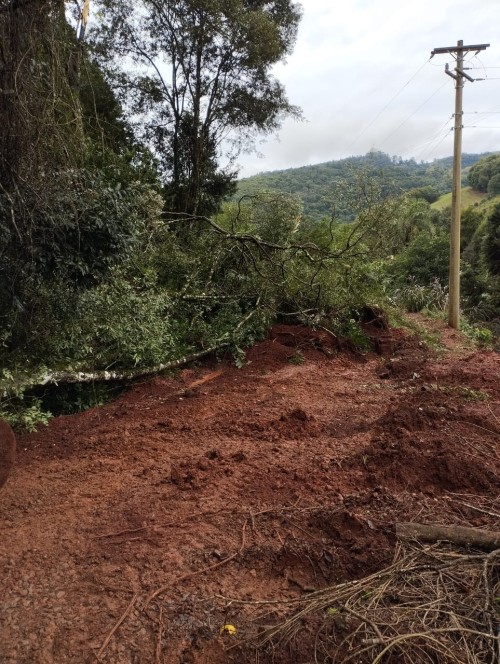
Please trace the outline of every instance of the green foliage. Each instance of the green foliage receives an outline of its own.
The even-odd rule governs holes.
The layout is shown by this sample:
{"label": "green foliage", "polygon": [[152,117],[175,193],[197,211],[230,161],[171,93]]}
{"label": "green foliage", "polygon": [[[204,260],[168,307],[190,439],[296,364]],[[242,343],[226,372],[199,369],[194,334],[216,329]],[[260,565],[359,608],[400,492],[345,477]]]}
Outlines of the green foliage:
{"label": "green foliage", "polygon": [[495,177],[493,188],[498,184],[498,179],[496,176],[500,175],[500,154],[493,154],[480,159],[470,170],[468,176],[469,183],[475,190],[486,193],[496,193],[488,189],[490,181]]}
{"label": "green foliage", "polygon": [[495,175],[491,177],[488,183],[487,189],[487,193],[492,195],[496,195],[500,194],[500,172]]}
{"label": "green foliage", "polygon": [[44,360],[44,352],[50,360],[61,357],[53,342],[75,312],[74,306],[83,290],[94,287],[108,277],[111,269],[131,256],[143,235],[151,217],[159,213],[154,170],[147,152],[134,144],[120,105],[97,64],[89,61],[66,19],[63,3],[35,2],[21,4],[12,11],[0,13],[0,34],[2,45],[0,68],[0,90],[16,89],[0,107],[0,284],[0,351],[5,365],[15,365],[19,357],[26,356],[35,365]]}
{"label": "green foliage", "polygon": [[3,258],[0,268],[0,316],[3,320],[3,330],[9,333],[4,342],[11,349],[27,344],[53,326],[46,319],[56,312],[57,307],[51,294],[61,288],[70,292],[95,285],[105,278],[111,268],[132,254],[152,216],[157,215],[159,202],[154,191],[147,185],[137,182],[121,182],[119,169],[111,168],[104,170],[81,169],[49,174],[38,183],[38,187],[18,191],[15,197],[0,193],[0,248]]}
{"label": "green foliage", "polygon": [[[338,191],[344,182],[353,182],[362,174],[365,180],[376,184],[379,188],[383,198],[400,195],[406,192],[412,197],[432,202],[434,198],[451,190],[452,174],[452,163],[448,158],[428,163],[418,163],[413,159],[405,161],[400,158],[390,156],[381,152],[373,151],[364,156],[354,157],[308,166],[264,173],[240,180],[238,184],[236,199],[246,195],[251,195],[261,190],[272,190],[296,194],[302,199],[306,217],[317,220],[334,218],[345,222],[355,220],[356,210],[351,200],[339,200]],[[464,166],[474,163],[482,156],[479,155],[464,155]]]}
{"label": "green foliage", "polygon": [[295,365],[300,365],[304,363],[305,362],[305,358],[303,354],[300,350],[301,349],[296,349],[293,355],[288,360],[290,364]]}
{"label": "green foliage", "polygon": [[419,312],[425,309],[431,311],[444,311],[448,303],[448,288],[444,286],[436,279],[428,285],[419,284],[414,278],[410,277],[407,284],[396,290],[393,295],[395,302],[409,312]]}
{"label": "green foliage", "polygon": [[409,244],[407,248],[398,255],[394,259],[388,266],[388,273],[400,287],[404,286],[410,277],[415,283],[423,286],[427,286],[437,280],[441,283],[446,283],[448,279],[449,263],[449,235],[444,231],[422,232]]}
{"label": "green foliage", "polygon": [[336,325],[334,320],[332,326],[342,338],[348,339],[353,344],[355,348],[366,352],[371,350],[371,343],[362,329],[357,318],[345,318],[338,321]]}
{"label": "green foliage", "polygon": [[130,368],[138,365],[147,366],[154,366],[170,356],[174,344],[171,317],[171,300],[165,293],[158,291],[150,278],[124,274],[122,270],[117,269],[110,280],[93,289],[85,291],[79,298],[63,337],[58,339],[57,351],[70,362],[85,363],[91,358],[93,365],[99,367]]}
{"label": "green foliage", "polygon": [[291,241],[300,224],[302,209],[300,198],[292,195],[269,191],[262,191],[252,197],[250,202],[251,213],[248,219],[248,230],[257,237],[266,242],[281,245],[285,245]]}
{"label": "green foliage", "polygon": [[434,186],[430,185],[419,187],[412,189],[408,190],[408,195],[414,198],[422,199],[429,203],[433,203],[438,200],[440,195],[438,190]]}
{"label": "green foliage", "polygon": [[113,91],[104,71],[99,66],[97,62],[86,57],[83,62],[80,74],[79,89],[79,99],[81,108],[84,135],[96,145],[103,146],[117,154],[133,146],[133,139],[132,132],[126,120],[122,106]]}
{"label": "green foliage", "polygon": [[492,210],[488,218],[486,234],[484,241],[484,253],[486,262],[491,273],[496,276],[500,276],[500,202]]}
{"label": "green foliage", "polygon": [[[39,274],[57,276],[76,282],[94,282],[113,265],[131,251],[141,230],[142,216],[141,202],[146,190],[140,183],[133,183],[123,186],[119,173],[114,170],[79,169],[52,173],[41,180],[37,189],[26,191],[17,206],[31,210],[27,235],[23,240],[23,247],[34,270]],[[8,221],[17,211],[5,197],[0,197],[0,222],[5,234],[10,236],[11,244],[10,253],[18,253],[20,249],[18,239]]]}
{"label": "green foliage", "polygon": [[32,432],[36,431],[40,425],[47,425],[52,416],[51,412],[47,411],[43,406],[41,399],[36,397],[29,397],[22,394],[18,397],[0,401],[0,419],[7,421],[14,429]]}
{"label": "green foliage", "polygon": [[484,212],[472,207],[469,207],[462,211],[461,218],[461,235],[460,242],[462,251],[469,246],[473,239],[483,220],[484,216]]}
{"label": "green foliage", "polygon": [[291,0],[275,0],[248,4],[243,0],[214,0],[207,2],[184,0],[160,4],[146,0],[141,2],[100,0],[94,51],[113,75],[118,88],[135,114],[143,117],[144,136],[156,150],[161,162],[166,186],[167,206],[171,210],[192,215],[208,215],[216,211],[225,195],[232,194],[235,171],[219,167],[221,144],[230,136],[235,148],[233,156],[244,146],[248,146],[255,132],[269,132],[278,128],[284,116],[298,113],[286,97],[284,89],[272,75],[271,68],[292,51],[301,9]]}
{"label": "green foliage", "polygon": [[491,346],[493,339],[493,332],[488,328],[482,327],[468,322],[466,318],[461,321],[461,331],[473,341],[481,347],[486,347]]}

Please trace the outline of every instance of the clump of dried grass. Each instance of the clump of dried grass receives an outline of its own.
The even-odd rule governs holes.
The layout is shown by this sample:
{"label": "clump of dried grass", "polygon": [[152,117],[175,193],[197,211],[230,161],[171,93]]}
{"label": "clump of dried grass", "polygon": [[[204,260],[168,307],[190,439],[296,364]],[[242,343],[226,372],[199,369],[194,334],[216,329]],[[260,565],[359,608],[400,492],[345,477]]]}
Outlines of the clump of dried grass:
{"label": "clump of dried grass", "polygon": [[[310,662],[354,663],[443,664],[493,664],[500,661],[500,549],[489,553],[460,552],[450,546],[436,545],[425,547],[405,544],[398,546],[393,564],[381,571],[365,578],[337,585],[308,595],[300,605],[292,604],[281,614],[282,618],[277,624],[268,627],[252,640],[259,653],[294,649],[300,644],[301,654],[310,642]],[[260,610],[268,612],[271,604],[267,601]]]}

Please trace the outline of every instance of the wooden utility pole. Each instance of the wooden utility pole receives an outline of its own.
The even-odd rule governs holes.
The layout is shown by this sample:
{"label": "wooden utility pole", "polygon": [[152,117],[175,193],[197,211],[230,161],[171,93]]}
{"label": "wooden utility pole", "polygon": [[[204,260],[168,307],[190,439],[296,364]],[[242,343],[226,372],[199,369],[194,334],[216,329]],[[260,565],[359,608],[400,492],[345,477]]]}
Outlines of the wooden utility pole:
{"label": "wooden utility pole", "polygon": [[490,46],[489,44],[468,45],[464,46],[463,41],[459,39],[457,46],[436,48],[431,53],[431,58],[437,54],[452,54],[456,61],[456,66],[452,72],[447,63],[444,72],[456,81],[456,86],[454,122],[454,145],[453,166],[452,211],[450,241],[449,294],[448,322],[449,326],[456,329],[460,328],[460,235],[461,213],[461,173],[462,143],[463,113],[463,95],[464,79],[474,82],[473,78],[464,72],[464,55],[469,52],[475,52],[476,54]]}

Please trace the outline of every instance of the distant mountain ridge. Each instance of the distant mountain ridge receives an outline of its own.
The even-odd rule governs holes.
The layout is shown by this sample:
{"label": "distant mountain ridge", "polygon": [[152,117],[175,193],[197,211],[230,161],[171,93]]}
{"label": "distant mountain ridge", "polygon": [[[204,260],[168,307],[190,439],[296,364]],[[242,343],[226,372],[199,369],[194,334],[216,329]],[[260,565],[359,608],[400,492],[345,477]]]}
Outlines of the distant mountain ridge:
{"label": "distant mountain ridge", "polygon": [[[404,160],[400,157],[392,157],[380,151],[372,151],[363,156],[355,156],[313,165],[261,173],[239,181],[236,196],[251,195],[261,190],[274,190],[298,195],[302,199],[304,206],[304,215],[315,220],[330,218],[335,210],[335,218],[350,222],[355,216],[348,204],[341,201],[338,192],[343,183],[352,182],[358,174],[373,182],[377,183],[383,195],[400,194],[416,189],[422,190],[430,202],[451,190],[453,157],[447,157],[428,162],[417,163],[414,159]],[[464,170],[476,163],[479,159],[491,153],[463,154],[462,163]],[[465,184],[466,172],[463,179]]]}

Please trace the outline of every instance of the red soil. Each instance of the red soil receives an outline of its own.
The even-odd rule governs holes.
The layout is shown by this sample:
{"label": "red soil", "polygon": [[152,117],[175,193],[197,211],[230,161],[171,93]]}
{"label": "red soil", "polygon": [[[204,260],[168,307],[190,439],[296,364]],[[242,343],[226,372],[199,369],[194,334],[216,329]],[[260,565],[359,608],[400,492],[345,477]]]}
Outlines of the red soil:
{"label": "red soil", "polygon": [[[286,326],[275,327],[269,339],[251,349],[242,370],[229,365],[186,369],[174,377],[160,377],[135,385],[113,403],[78,415],[55,417],[48,427],[19,439],[17,463],[0,495],[0,550],[2,589],[0,604],[0,663],[78,664],[99,661],[114,663],[223,664],[256,661],[250,645],[237,642],[254,632],[252,604],[232,603],[227,597],[254,601],[295,598],[340,581],[363,576],[389,563],[394,551],[393,523],[408,520],[499,527],[494,518],[473,505],[497,497],[500,466],[498,443],[500,435],[500,354],[464,348],[461,336],[442,329],[444,351],[436,356],[420,340],[366,321],[375,346],[382,355],[342,352],[331,333]],[[303,649],[276,656],[276,661],[289,664],[312,661],[305,643]],[[234,624],[238,634],[221,633],[222,625]],[[107,640],[122,616],[124,620]]]}

